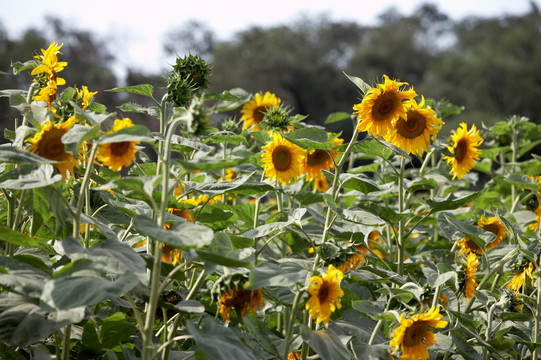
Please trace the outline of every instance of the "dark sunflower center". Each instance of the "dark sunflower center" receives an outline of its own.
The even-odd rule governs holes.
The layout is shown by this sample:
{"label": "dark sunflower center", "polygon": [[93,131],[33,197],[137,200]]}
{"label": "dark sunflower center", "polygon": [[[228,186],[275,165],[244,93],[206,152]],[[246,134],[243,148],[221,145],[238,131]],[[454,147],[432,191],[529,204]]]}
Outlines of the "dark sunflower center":
{"label": "dark sunflower center", "polygon": [[51,129],[50,131],[44,134],[42,139],[40,143],[39,150],[40,151],[39,155],[45,158],[52,160],[62,160],[65,154],[65,150],[64,145],[61,141],[61,137],[63,136],[65,132],[60,130],[55,129]]}
{"label": "dark sunflower center", "polygon": [[481,249],[478,244],[469,238],[468,239],[466,242],[466,245],[470,250],[472,252],[478,253]]}
{"label": "dark sunflower center", "polygon": [[264,117],[264,113],[266,112],[267,108],[267,107],[262,105],[257,107],[253,110],[253,120],[258,124],[262,121]]}
{"label": "dark sunflower center", "polygon": [[292,155],[290,151],[287,147],[280,145],[273,150],[272,157],[272,161],[275,169],[279,171],[285,171],[289,169],[291,165],[292,161]]}
{"label": "dark sunflower center", "polygon": [[423,322],[415,322],[407,329],[406,329],[403,340],[403,346],[409,347],[414,346],[420,343],[425,341],[425,338],[427,330],[427,325]]}
{"label": "dark sunflower center", "polygon": [[318,299],[320,303],[320,304],[328,301],[329,294],[330,292],[329,285],[327,282],[323,282],[323,283],[320,288],[318,294]]}
{"label": "dark sunflower center", "polygon": [[130,146],[130,142],[127,141],[123,142],[111,143],[110,147],[111,149],[112,154],[116,156],[122,156],[126,153]]}
{"label": "dark sunflower center", "polygon": [[398,105],[398,100],[395,95],[396,94],[390,93],[383,93],[375,100],[372,112],[372,117],[377,121],[383,121],[388,119],[390,115],[394,113]]}
{"label": "dark sunflower center", "polygon": [[466,139],[460,139],[457,143],[456,145],[455,152],[454,151],[455,158],[459,163],[463,161],[466,156],[468,147],[468,144]]}
{"label": "dark sunflower center", "polygon": [[409,138],[415,138],[419,136],[423,133],[426,128],[426,122],[425,118],[421,115],[415,112],[408,112],[407,116],[407,120],[400,118],[397,123],[397,129],[398,133],[404,137]]}
{"label": "dark sunflower center", "polygon": [[482,226],[483,229],[492,233],[496,235],[498,235],[499,231],[499,227],[497,225],[493,224],[487,224]]}
{"label": "dark sunflower center", "polygon": [[312,153],[307,155],[306,162],[307,160],[307,165],[312,166],[323,164],[329,160],[330,159],[329,155],[326,151],[317,149],[319,150],[316,150]]}

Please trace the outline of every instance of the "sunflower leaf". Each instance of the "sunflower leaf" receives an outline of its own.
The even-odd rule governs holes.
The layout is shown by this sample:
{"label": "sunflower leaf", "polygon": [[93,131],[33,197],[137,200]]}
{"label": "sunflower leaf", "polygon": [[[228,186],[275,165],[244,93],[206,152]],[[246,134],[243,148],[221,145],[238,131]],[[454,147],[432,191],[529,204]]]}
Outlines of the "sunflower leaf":
{"label": "sunflower leaf", "polygon": [[333,143],[328,141],[328,133],[324,130],[318,128],[312,127],[308,127],[304,128],[298,129],[288,133],[283,134],[284,138],[306,150],[310,150],[317,149],[330,151],[333,147]]}
{"label": "sunflower leaf", "polygon": [[136,94],[145,96],[151,98],[153,98],[153,92],[154,88],[152,85],[148,84],[139,84],[141,85],[134,86],[124,87],[105,90],[105,91],[110,92],[124,92]]}
{"label": "sunflower leaf", "polygon": [[361,90],[363,94],[363,96],[372,88],[371,86],[361,79],[355,76],[349,75],[344,72],[343,72],[345,76]]}

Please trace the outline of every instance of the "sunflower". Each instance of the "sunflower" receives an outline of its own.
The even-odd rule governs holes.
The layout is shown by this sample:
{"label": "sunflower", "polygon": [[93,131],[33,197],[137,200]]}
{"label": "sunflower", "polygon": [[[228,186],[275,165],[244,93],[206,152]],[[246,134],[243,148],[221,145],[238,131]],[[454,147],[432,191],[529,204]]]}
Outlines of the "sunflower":
{"label": "sunflower", "polygon": [[314,178],[313,189],[324,193],[325,192],[330,188],[330,185],[327,180],[323,174],[322,174],[316,178]]}
{"label": "sunflower", "polygon": [[423,96],[420,105],[413,99],[404,103],[406,110],[406,116],[398,119],[389,134],[388,138],[390,142],[406,151],[408,154],[413,153],[422,156],[422,151],[429,152],[429,146],[437,137],[438,132],[444,122],[437,118],[435,111],[430,108],[425,108],[425,101]]}
{"label": "sunflower", "polygon": [[479,262],[475,253],[471,252],[468,254],[465,273],[464,287],[465,295],[468,301],[472,297],[477,293],[476,288],[479,285],[476,281],[476,276],[475,274],[480,263]]}
{"label": "sunflower", "polygon": [[404,100],[412,99],[417,96],[414,90],[400,90],[400,86],[407,85],[409,83],[390,80],[388,76],[384,74],[384,84],[378,84],[377,87],[370,89],[366,94],[361,103],[353,106],[354,114],[358,114],[358,118],[359,122],[357,126],[359,131],[366,131],[375,136],[380,136],[387,139],[389,131],[391,131],[394,124],[400,117],[406,118],[406,110],[403,103]]}
{"label": "sunflower", "polygon": [[41,130],[28,140],[32,145],[27,149],[31,152],[47,159],[57,161],[54,165],[58,170],[65,181],[69,178],[67,174],[68,170],[73,176],[73,168],[75,167],[79,168],[77,157],[74,157],[72,153],[66,152],[65,147],[61,139],[63,135],[69,131],[76,121],[75,117],[70,117],[67,121],[57,124],[45,119],[41,124]]}
{"label": "sunflower", "polygon": [[496,217],[493,217],[485,219],[482,217],[478,220],[477,226],[487,231],[494,233],[496,236],[495,240],[486,245],[486,249],[487,251],[494,247],[498,246],[505,237],[508,231]]}
{"label": "sunflower", "polygon": [[400,347],[401,353],[401,360],[425,360],[429,358],[429,353],[427,347],[434,345],[436,342],[435,334],[428,328],[444,328],[449,323],[446,321],[442,321],[443,315],[439,314],[439,307],[433,307],[426,313],[413,315],[411,319],[406,318],[402,313],[400,317],[400,324],[395,330],[392,335],[392,339],[389,345],[396,348],[391,353],[392,356]]}
{"label": "sunflower", "polygon": [[524,286],[526,285],[526,281],[527,277],[530,277],[532,286],[534,285],[534,279],[532,275],[532,273],[536,268],[536,267],[533,262],[531,262],[526,266],[518,273],[512,279],[506,287],[517,292]]}
{"label": "sunflower", "polygon": [[36,55],[35,58],[41,63],[37,67],[32,70],[31,74],[32,76],[36,75],[45,74],[48,80],[54,81],[58,85],[63,85],[66,83],[64,79],[58,77],[58,73],[62,71],[67,64],[67,62],[58,62],[57,54],[61,54],[60,49],[63,44],[59,45],[55,42],[52,42],[46,50],[41,49],[42,53],[41,55]]}
{"label": "sunflower", "polygon": [[274,132],[272,142],[262,147],[263,152],[262,159],[264,170],[264,174],[271,180],[275,178],[277,179],[278,183],[284,185],[299,177],[302,172],[302,166],[304,159],[304,150],[298,146],[289,142],[281,136],[279,132]]}
{"label": "sunflower", "polygon": [[225,321],[230,321],[231,308],[235,308],[236,312],[244,316],[251,312],[256,315],[256,308],[264,306],[264,299],[261,289],[251,290],[246,290],[241,284],[235,289],[229,289],[223,292],[219,301],[219,312]]}
{"label": "sunflower", "polygon": [[[140,143],[139,141],[125,141],[121,142],[117,142],[101,144],[98,150],[97,158],[103,165],[107,166],[114,171],[120,171],[124,167],[130,166],[133,160],[135,160],[136,145]],[[124,128],[132,127],[133,125],[132,121],[128,118],[121,119],[115,119],[113,129],[107,133],[112,134]]]}
{"label": "sunflower", "polygon": [[339,152],[334,148],[341,145],[342,145],[344,140],[336,137],[329,141],[332,143],[332,147],[330,151],[327,151],[319,149],[313,149],[306,153],[303,164],[302,172],[307,174],[306,176],[306,180],[316,179],[322,176],[322,170],[329,170],[334,168],[334,161],[336,161]]}
{"label": "sunflower", "polygon": [[367,254],[368,250],[363,246],[355,246],[355,248],[358,252],[348,257],[344,263],[341,264],[336,268],[342,272],[344,272],[354,270],[359,267],[363,265],[365,261],[363,254]]}
{"label": "sunflower", "polygon": [[474,253],[480,255],[482,255],[484,251],[480,246],[468,237],[466,236],[461,239],[457,242],[457,246],[461,249],[459,253],[459,255],[463,254]]}
{"label": "sunflower", "polygon": [[461,123],[455,134],[451,136],[454,145],[447,148],[454,156],[445,156],[444,159],[447,160],[447,164],[452,166],[450,173],[453,174],[453,179],[457,178],[460,179],[472,169],[475,165],[476,160],[479,160],[480,150],[477,148],[482,144],[483,140],[474,124],[468,132],[467,123]]}
{"label": "sunflower", "polygon": [[81,101],[82,106],[81,107],[84,111],[88,108],[90,100],[91,100],[93,96],[97,94],[97,90],[96,92],[89,92],[87,86],[82,86],[82,90],[77,90],[77,98],[81,100]]}
{"label": "sunflower", "polygon": [[282,100],[274,94],[267,91],[262,97],[260,93],[256,93],[254,100],[247,101],[244,105],[243,109],[241,110],[242,116],[239,120],[244,121],[243,130],[251,128],[251,130],[260,131],[258,124],[262,121],[264,117],[264,113],[270,108],[275,108],[279,106]]}
{"label": "sunflower", "polygon": [[333,267],[333,265],[329,265],[327,273],[321,277],[316,275],[311,277],[308,291],[311,296],[305,306],[312,318],[317,319],[316,323],[323,321],[326,323],[330,322],[330,314],[341,307],[339,300],[344,294],[339,283],[343,278],[343,273],[339,270]]}

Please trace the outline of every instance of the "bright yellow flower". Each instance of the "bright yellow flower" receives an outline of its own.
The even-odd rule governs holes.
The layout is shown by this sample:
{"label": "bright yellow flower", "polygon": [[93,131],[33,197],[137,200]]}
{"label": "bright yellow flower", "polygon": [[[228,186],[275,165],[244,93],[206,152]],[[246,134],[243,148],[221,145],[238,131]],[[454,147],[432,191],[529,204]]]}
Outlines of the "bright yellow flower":
{"label": "bright yellow flower", "polygon": [[395,145],[401,148],[409,154],[412,153],[422,157],[422,151],[429,152],[429,145],[435,141],[439,130],[443,126],[444,122],[437,118],[435,112],[430,108],[425,108],[425,101],[423,96],[420,105],[413,99],[403,103],[407,111],[405,117],[400,117],[389,134],[388,140]]}
{"label": "bright yellow flower", "polygon": [[302,172],[307,174],[306,176],[306,180],[318,179],[323,175],[321,171],[324,170],[329,170],[334,168],[334,161],[336,161],[338,155],[338,151],[334,147],[342,145],[343,139],[336,137],[331,140],[333,146],[329,152],[324,150],[316,149],[310,150],[305,156],[303,164]]}
{"label": "bright yellow flower", "polygon": [[256,307],[263,307],[264,303],[263,293],[261,289],[251,290],[247,290],[240,284],[237,289],[229,289],[223,292],[219,301],[219,311],[222,317],[226,321],[230,321],[231,308],[235,308],[237,314],[244,316],[251,312],[256,315]]}
{"label": "bright yellow flower", "polygon": [[530,277],[532,286],[534,285],[534,279],[532,275],[532,273],[536,268],[533,262],[530,262],[528,266],[525,267],[522,271],[515,275],[508,285],[506,287],[517,292],[524,286],[525,286],[527,277]]}
{"label": "bright yellow flower", "polygon": [[82,109],[85,110],[89,107],[89,102],[93,96],[97,94],[97,90],[96,92],[89,92],[87,86],[82,86],[82,90],[77,90],[77,97],[81,99],[82,99]]}
{"label": "bright yellow flower", "polygon": [[73,175],[73,168],[75,167],[79,168],[77,157],[74,157],[72,153],[66,152],[65,147],[61,140],[62,136],[68,132],[75,123],[75,117],[71,117],[66,121],[59,124],[46,120],[41,123],[41,131],[37,133],[31,138],[26,140],[32,144],[28,149],[30,151],[44,158],[51,160],[58,161],[54,166],[58,169],[64,180],[68,179],[68,172]]}
{"label": "bright yellow flower", "polygon": [[239,120],[244,121],[243,130],[251,128],[251,130],[260,131],[258,124],[262,121],[264,117],[264,113],[270,108],[275,108],[279,106],[282,100],[274,94],[267,91],[262,97],[260,93],[256,93],[254,100],[247,101],[244,105],[243,109],[241,110],[242,116]]}
{"label": "bright yellow flower", "polygon": [[301,351],[296,351],[288,354],[288,360],[300,360],[301,358]]}
{"label": "bright yellow flower", "polygon": [[272,142],[262,147],[263,152],[262,159],[265,176],[272,180],[272,179],[276,178],[278,182],[283,185],[287,184],[293,180],[298,179],[302,173],[302,164],[304,160],[304,150],[298,146],[288,141],[281,136],[279,132],[274,132]]}
{"label": "bright yellow flower", "polygon": [[467,254],[471,252],[476,254],[481,255],[483,254],[484,250],[480,247],[472,240],[468,237],[467,236],[460,239],[457,243],[457,244],[461,250],[460,249],[459,255],[463,254]]}
{"label": "bright yellow flower", "polygon": [[384,74],[384,84],[378,84],[378,86],[369,90],[366,94],[361,103],[353,106],[354,113],[358,115],[359,122],[357,126],[359,131],[366,131],[375,136],[380,136],[387,140],[390,131],[400,117],[406,118],[406,110],[402,101],[415,98],[417,95],[414,90],[400,90],[400,86],[407,85],[409,83],[390,80],[388,76]]}
{"label": "bright yellow flower", "polygon": [[439,312],[439,308],[433,307],[426,313],[413,315],[411,319],[406,318],[401,313],[400,326],[396,328],[392,335],[392,339],[390,342],[390,347],[395,347],[391,354],[393,355],[400,347],[401,353],[400,360],[425,360],[429,358],[429,352],[427,348],[435,344],[436,340],[434,333],[428,328],[444,328],[449,323],[446,321],[442,321],[443,316]]}
{"label": "bright yellow flower", "polygon": [[321,174],[321,175],[314,179],[313,189],[324,193],[325,192],[330,188],[330,185],[327,180],[323,174]]}
{"label": "bright yellow flower", "polygon": [[[103,165],[107,166],[114,171],[120,171],[124,167],[130,166],[135,159],[135,153],[137,152],[136,145],[140,143],[139,141],[124,141],[122,142],[117,142],[101,144],[98,150],[97,158]],[[107,133],[112,134],[124,128],[127,128],[133,126],[131,119],[127,118],[115,120],[113,128]]]}
{"label": "bright yellow flower", "polygon": [[472,169],[475,165],[476,160],[480,160],[479,155],[481,151],[477,148],[482,144],[483,140],[474,124],[468,132],[467,123],[461,123],[455,134],[451,136],[454,145],[447,148],[454,156],[445,156],[444,159],[447,160],[447,164],[452,166],[450,173],[453,174],[453,179],[457,178],[460,179]]}
{"label": "bright yellow flower", "polygon": [[38,94],[32,98],[36,101],[46,101],[48,105],[49,109],[52,109],[52,104],[56,97],[57,90],[57,86],[56,82],[52,81],[49,80],[46,86],[42,88],[41,89]]}
{"label": "bright yellow flower", "polygon": [[341,304],[339,300],[344,294],[339,283],[343,278],[343,273],[331,265],[329,265],[327,273],[321,277],[316,275],[311,277],[308,291],[311,296],[305,306],[312,318],[316,319],[316,323],[323,321],[328,324],[331,314],[337,309],[341,309]]}
{"label": "bright yellow flower", "polygon": [[477,293],[476,288],[479,285],[476,281],[476,276],[475,274],[480,263],[479,262],[475,253],[471,252],[468,254],[465,273],[465,280],[464,287],[465,295],[468,301],[472,297]]}
{"label": "bright yellow flower", "polygon": [[497,217],[493,217],[485,219],[482,217],[478,220],[477,226],[485,230],[493,233],[496,235],[496,239],[490,243],[485,246],[487,251],[494,247],[498,246],[505,237],[508,231],[498,219]]}
{"label": "bright yellow flower", "polygon": [[60,71],[62,71],[67,64],[67,62],[58,62],[57,54],[63,54],[59,51],[62,46],[57,44],[56,42],[52,42],[49,46],[47,50],[42,49],[42,55],[34,56],[42,63],[35,68],[34,68],[30,75],[37,75],[45,73],[48,79],[54,81],[58,85],[63,85],[66,83],[64,79],[60,78],[57,76]]}

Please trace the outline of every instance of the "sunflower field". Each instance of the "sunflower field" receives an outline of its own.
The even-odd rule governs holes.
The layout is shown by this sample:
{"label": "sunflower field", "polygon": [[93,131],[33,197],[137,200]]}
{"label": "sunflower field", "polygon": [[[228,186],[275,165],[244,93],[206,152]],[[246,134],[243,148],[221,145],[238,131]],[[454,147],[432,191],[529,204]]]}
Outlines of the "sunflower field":
{"label": "sunflower field", "polygon": [[[540,234],[541,158],[532,151],[541,143],[541,126],[518,114],[493,125],[461,123],[447,138],[438,135],[450,117],[460,117],[461,107],[416,92],[413,85],[384,75],[372,85],[353,75],[343,73],[359,91],[359,100],[349,113],[328,114],[326,123],[340,123],[350,138],[310,124],[269,90],[253,94],[236,87],[218,94],[206,92],[211,77],[209,64],[197,56],[178,57],[168,76],[166,96],[156,100],[153,86],[145,84],[108,90],[134,94],[155,104],[148,107],[130,101],[114,112],[97,102],[100,95],[85,86],[71,88],[61,76],[70,66],[62,59],[61,44],[55,42],[26,62],[13,64],[14,74],[29,72],[33,80],[26,90],[0,89],[20,115],[3,135],[8,142],[0,147],[0,359],[239,359],[326,359],[468,359],[541,359],[541,319]],[[137,124],[128,117],[130,113],[145,114],[153,123]]]}

